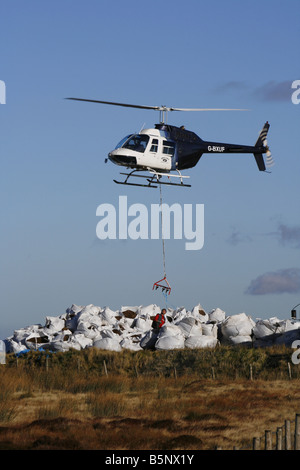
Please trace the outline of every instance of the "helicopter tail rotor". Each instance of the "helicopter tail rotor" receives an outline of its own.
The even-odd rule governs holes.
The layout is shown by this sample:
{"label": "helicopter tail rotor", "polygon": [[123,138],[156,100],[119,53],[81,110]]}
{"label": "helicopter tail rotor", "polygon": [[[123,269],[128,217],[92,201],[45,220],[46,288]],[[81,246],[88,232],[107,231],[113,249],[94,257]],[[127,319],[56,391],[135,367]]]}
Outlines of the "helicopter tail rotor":
{"label": "helicopter tail rotor", "polygon": [[[265,171],[267,166],[267,168],[273,167],[274,163],[267,141],[267,136],[270,125],[267,120],[264,126],[260,133],[258,138],[255,144],[255,148],[257,148],[257,152],[254,152],[254,156],[256,160],[257,165],[260,171]],[[263,153],[267,154],[266,155],[266,165],[263,158]]]}
{"label": "helicopter tail rotor", "polygon": [[269,168],[273,166],[274,165],[274,161],[272,157],[271,150],[270,152],[269,147],[267,143],[267,139],[265,139],[264,144],[263,144],[266,150],[266,166]]}

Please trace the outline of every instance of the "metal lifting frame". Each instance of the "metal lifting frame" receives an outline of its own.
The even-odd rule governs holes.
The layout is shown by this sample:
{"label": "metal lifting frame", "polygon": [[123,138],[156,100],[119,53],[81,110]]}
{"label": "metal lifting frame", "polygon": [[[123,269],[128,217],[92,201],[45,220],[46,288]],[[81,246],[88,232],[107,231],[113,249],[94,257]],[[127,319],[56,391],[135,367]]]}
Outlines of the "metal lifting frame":
{"label": "metal lifting frame", "polygon": [[[169,296],[171,292],[171,288],[165,276],[164,278],[154,283],[153,286],[152,291],[153,289],[158,290],[156,289],[161,288],[162,290],[162,292],[164,292],[168,293]],[[164,281],[167,283],[167,286],[160,283]]]}

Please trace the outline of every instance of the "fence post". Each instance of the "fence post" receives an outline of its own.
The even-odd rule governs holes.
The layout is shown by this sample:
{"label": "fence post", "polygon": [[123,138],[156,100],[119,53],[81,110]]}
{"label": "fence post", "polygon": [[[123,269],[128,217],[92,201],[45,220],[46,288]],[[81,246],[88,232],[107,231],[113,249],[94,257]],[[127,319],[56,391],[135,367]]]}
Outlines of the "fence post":
{"label": "fence post", "polygon": [[295,423],[295,427],[294,444],[294,450],[300,450],[300,414],[296,414]]}
{"label": "fence post", "polygon": [[250,380],[253,380],[253,371],[252,364],[250,364]]}
{"label": "fence post", "polygon": [[212,375],[212,379],[215,379],[215,371],[213,366],[211,369]]}
{"label": "fence post", "polygon": [[276,431],[276,450],[282,450],[282,428],[280,427],[278,427]]}
{"label": "fence post", "polygon": [[290,420],[285,420],[285,450],[291,450],[291,431]]}
{"label": "fence post", "polygon": [[253,440],[253,450],[260,450],[260,438],[254,437]]}
{"label": "fence post", "polygon": [[106,363],[104,359],[103,364],[104,362],[104,367],[105,375],[108,376],[108,373]]}
{"label": "fence post", "polygon": [[289,379],[291,379],[292,378],[291,365],[289,361],[288,363],[288,367]]}
{"label": "fence post", "polygon": [[270,430],[266,430],[265,433],[265,450],[272,450],[272,437],[271,432]]}

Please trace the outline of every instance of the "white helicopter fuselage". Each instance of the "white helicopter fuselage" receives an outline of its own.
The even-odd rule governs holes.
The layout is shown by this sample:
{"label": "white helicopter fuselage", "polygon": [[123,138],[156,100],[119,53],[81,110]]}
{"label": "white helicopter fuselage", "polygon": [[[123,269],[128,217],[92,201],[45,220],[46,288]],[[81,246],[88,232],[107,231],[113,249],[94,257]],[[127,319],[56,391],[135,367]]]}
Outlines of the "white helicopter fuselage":
{"label": "white helicopter fuselage", "polygon": [[[130,173],[120,173],[127,178],[122,182],[114,180],[117,184],[131,184],[135,186],[157,187],[155,183],[190,187],[189,183],[184,185],[183,179],[190,176],[181,175],[181,171],[195,167],[203,154],[236,154],[245,153],[254,155],[259,171],[266,171],[266,166],[264,161],[263,154],[267,157],[267,166],[272,166],[273,162],[266,138],[270,125],[267,121],[262,129],[254,146],[205,141],[193,132],[188,130],[183,126],[178,127],[167,124],[166,117],[168,111],[245,111],[241,109],[223,108],[178,108],[162,106],[148,106],[81,98],[66,98],[71,100],[92,102],[117,106],[160,111],[160,123],[153,128],[141,130],[139,133],[126,136],[108,155],[108,159],[115,164],[131,169]],[[145,184],[136,184],[127,182],[132,176],[146,179]],[[173,178],[180,178],[180,183],[174,183],[169,180]],[[139,172],[146,170],[148,174],[144,175]],[[163,176],[167,176],[167,181],[162,181]]]}
{"label": "white helicopter fuselage", "polygon": [[148,169],[149,168],[164,172],[168,172],[176,169],[176,144],[174,140],[170,139],[167,132],[159,129],[144,129],[137,134],[133,134],[126,137],[120,142],[114,150],[109,153],[108,157],[113,163],[130,168]]}

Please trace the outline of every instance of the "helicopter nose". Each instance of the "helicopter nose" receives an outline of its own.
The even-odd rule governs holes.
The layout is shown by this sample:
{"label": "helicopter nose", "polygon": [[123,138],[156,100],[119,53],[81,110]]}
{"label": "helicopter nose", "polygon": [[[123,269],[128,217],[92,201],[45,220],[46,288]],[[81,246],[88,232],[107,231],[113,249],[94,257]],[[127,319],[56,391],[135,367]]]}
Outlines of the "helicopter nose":
{"label": "helicopter nose", "polygon": [[137,162],[136,157],[125,155],[121,155],[117,153],[113,152],[111,152],[108,154],[108,158],[114,163],[119,165],[128,166],[136,166]]}

